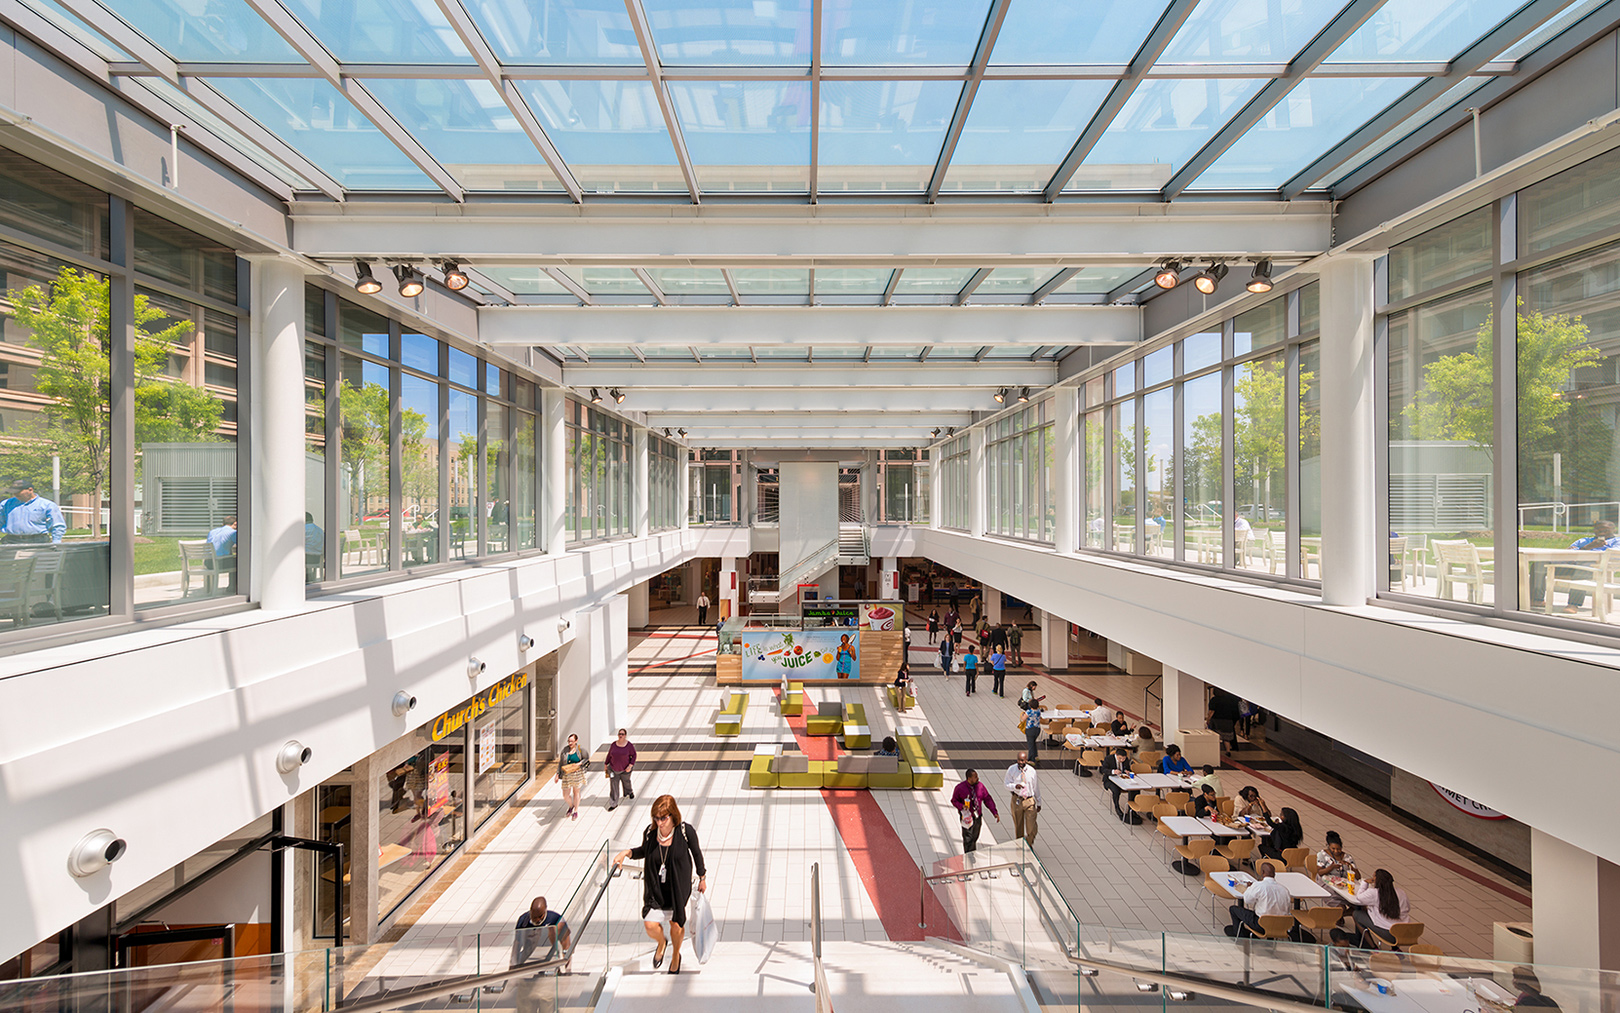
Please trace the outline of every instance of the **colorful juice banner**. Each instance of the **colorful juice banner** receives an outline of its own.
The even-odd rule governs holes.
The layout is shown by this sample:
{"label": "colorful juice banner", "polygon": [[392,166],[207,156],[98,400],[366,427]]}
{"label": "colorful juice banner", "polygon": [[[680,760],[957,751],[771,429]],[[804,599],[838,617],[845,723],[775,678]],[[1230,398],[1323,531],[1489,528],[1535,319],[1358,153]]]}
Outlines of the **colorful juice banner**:
{"label": "colorful juice banner", "polygon": [[741,675],[743,682],[763,682],[835,680],[856,680],[860,676],[858,631],[846,626],[804,630],[744,630],[741,634],[742,658]]}

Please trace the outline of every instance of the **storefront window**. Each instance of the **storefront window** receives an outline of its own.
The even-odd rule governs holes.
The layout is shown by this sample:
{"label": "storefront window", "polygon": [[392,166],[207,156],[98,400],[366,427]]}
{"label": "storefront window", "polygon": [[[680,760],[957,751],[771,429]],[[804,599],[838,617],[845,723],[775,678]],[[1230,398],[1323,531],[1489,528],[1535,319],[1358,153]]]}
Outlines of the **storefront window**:
{"label": "storefront window", "polygon": [[528,757],[527,688],[519,688],[494,703],[472,726],[474,758],[474,827],[479,826],[524,783],[528,775]]}
{"label": "storefront window", "polygon": [[378,889],[377,919],[385,918],[467,839],[465,803],[462,786],[465,782],[465,735],[460,725],[437,740],[432,739],[442,721],[420,727],[413,735],[421,748],[378,776],[373,789],[378,806],[379,847],[377,855],[364,857],[377,863]]}

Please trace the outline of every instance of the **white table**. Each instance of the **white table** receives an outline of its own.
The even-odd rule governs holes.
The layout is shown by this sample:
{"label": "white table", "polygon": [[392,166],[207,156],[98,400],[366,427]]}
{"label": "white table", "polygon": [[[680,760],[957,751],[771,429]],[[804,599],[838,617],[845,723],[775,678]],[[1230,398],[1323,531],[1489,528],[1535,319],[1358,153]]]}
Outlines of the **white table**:
{"label": "white table", "polygon": [[1207,836],[1219,838],[1245,836],[1245,831],[1227,827],[1215,822],[1182,815],[1166,817],[1159,822],[1181,837]]}
{"label": "white table", "polygon": [[1370,892],[1365,898],[1358,898],[1348,890],[1343,882],[1332,879],[1324,879],[1321,884],[1340,899],[1354,906],[1367,906],[1373,896]]}
{"label": "white table", "polygon": [[[1300,873],[1282,872],[1275,875],[1276,881],[1287,889],[1290,895],[1296,902],[1302,900],[1327,899],[1331,895],[1312,879]],[[1241,897],[1244,890],[1255,882],[1254,877],[1244,872],[1227,872],[1225,873],[1210,873],[1209,877],[1234,899]]]}
{"label": "white table", "polygon": [[1457,979],[1434,976],[1397,977],[1380,979],[1388,982],[1392,990],[1387,994],[1381,993],[1372,985],[1353,974],[1335,970],[1333,974],[1334,991],[1372,1013],[1482,1013],[1493,1008],[1484,1000],[1488,999],[1501,1006],[1511,1006],[1516,998],[1490,979],[1482,978]]}
{"label": "white table", "polygon": [[1185,782],[1177,776],[1158,774],[1139,774],[1126,778],[1111,774],[1109,780],[1123,791],[1132,792],[1147,790],[1155,791],[1185,787]]}

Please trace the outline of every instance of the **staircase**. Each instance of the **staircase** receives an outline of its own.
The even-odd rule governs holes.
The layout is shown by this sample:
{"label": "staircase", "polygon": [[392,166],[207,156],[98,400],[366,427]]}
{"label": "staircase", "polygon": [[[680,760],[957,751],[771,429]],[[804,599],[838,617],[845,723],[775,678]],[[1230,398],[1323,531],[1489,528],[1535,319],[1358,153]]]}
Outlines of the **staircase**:
{"label": "staircase", "polygon": [[866,565],[869,561],[869,552],[865,527],[856,523],[852,525],[840,525],[838,540],[838,552],[836,562],[841,565]]}
{"label": "staircase", "polygon": [[768,578],[751,580],[749,584],[749,604],[774,603],[793,601],[798,584],[813,583],[823,574],[841,562],[841,539],[832,539],[784,572],[773,582]]}

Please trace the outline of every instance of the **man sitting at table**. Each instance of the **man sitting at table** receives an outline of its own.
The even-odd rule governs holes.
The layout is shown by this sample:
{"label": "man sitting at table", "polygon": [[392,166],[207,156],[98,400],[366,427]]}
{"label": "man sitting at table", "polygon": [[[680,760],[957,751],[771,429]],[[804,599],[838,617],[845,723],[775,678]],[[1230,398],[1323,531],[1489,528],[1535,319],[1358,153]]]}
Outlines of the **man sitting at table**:
{"label": "man sitting at table", "polygon": [[1292,897],[1288,890],[1275,879],[1275,866],[1270,862],[1262,862],[1258,869],[1260,878],[1242,893],[1241,901],[1230,908],[1232,923],[1224,929],[1226,936],[1236,937],[1243,931],[1255,936],[1263,935],[1259,919],[1266,916],[1290,916],[1292,909]]}
{"label": "man sitting at table", "polygon": [[1109,753],[1103,760],[1100,772],[1111,793],[1115,813],[1122,821],[1141,822],[1135,813],[1128,813],[1122,810],[1120,802],[1123,791],[1109,779],[1113,775],[1122,775],[1130,771],[1131,759],[1129,748],[1121,746]]}
{"label": "man sitting at table", "polygon": [[1174,744],[1166,746],[1166,754],[1160,760],[1160,772],[1167,775],[1172,774],[1192,774],[1192,768],[1182,755],[1180,747]]}
{"label": "man sitting at table", "polygon": [[1222,792],[1220,779],[1213,765],[1205,764],[1202,768],[1202,776],[1194,784],[1195,789],[1207,785],[1212,787],[1215,795],[1219,796]]}
{"label": "man sitting at table", "polygon": [[1207,783],[1200,787],[1199,792],[1194,798],[1194,815],[1198,818],[1216,818],[1219,814],[1217,794],[1214,788]]}
{"label": "man sitting at table", "polygon": [[[1554,579],[1582,579],[1590,576],[1589,572],[1580,568],[1565,566],[1539,567],[1531,565],[1531,601],[1543,605],[1544,610],[1550,611],[1550,594],[1547,590],[1547,572],[1551,571]],[[1586,550],[1596,552],[1613,548],[1620,548],[1620,537],[1616,537],[1616,528],[1613,522],[1605,520],[1594,521],[1591,535],[1571,543],[1569,548],[1575,550]],[[1576,613],[1585,601],[1585,592],[1579,589],[1570,589],[1564,613]]]}
{"label": "man sitting at table", "polygon": [[1116,715],[1109,726],[1109,733],[1110,735],[1122,738],[1128,737],[1130,733],[1130,728],[1129,724],[1123,715]]}
{"label": "man sitting at table", "polygon": [[1094,706],[1091,712],[1090,719],[1093,725],[1108,725],[1114,720],[1114,712],[1099,698],[1094,698]]}

